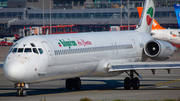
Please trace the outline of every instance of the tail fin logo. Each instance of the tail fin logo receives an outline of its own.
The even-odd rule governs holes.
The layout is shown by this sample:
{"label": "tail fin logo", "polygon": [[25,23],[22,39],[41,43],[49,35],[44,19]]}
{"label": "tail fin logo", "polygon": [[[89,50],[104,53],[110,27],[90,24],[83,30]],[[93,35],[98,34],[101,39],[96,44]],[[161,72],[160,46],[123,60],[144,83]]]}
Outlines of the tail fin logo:
{"label": "tail fin logo", "polygon": [[150,24],[151,24],[153,15],[153,9],[154,8],[150,7],[147,12],[146,15],[147,13],[146,19],[148,27]]}

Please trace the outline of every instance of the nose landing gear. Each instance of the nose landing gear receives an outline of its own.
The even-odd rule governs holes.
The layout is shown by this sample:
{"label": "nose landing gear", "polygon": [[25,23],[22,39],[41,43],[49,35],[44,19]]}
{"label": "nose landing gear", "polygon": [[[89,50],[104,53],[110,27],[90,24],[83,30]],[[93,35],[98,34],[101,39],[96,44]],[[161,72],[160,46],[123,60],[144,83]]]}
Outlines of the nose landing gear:
{"label": "nose landing gear", "polygon": [[17,96],[26,96],[26,90],[22,88],[20,89],[18,89],[17,92]]}
{"label": "nose landing gear", "polygon": [[26,96],[27,95],[26,92],[25,88],[28,88],[28,84],[23,83],[21,84],[15,84],[14,87],[19,89],[17,91],[17,96]]}

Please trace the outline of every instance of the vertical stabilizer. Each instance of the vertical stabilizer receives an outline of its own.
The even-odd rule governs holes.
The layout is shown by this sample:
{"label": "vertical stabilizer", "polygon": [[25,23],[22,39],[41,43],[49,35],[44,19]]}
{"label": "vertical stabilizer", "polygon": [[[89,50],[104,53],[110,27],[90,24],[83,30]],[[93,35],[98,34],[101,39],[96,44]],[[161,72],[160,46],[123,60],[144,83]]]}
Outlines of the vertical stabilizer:
{"label": "vertical stabilizer", "polygon": [[139,18],[141,18],[142,10],[143,12],[143,7],[137,7],[138,12],[139,16]]}
{"label": "vertical stabilizer", "polygon": [[[154,18],[153,21],[152,30],[164,29],[166,28],[164,28],[160,25],[159,24]],[[141,18],[141,14],[142,14],[143,7],[137,7],[138,12],[139,16],[139,18]]]}
{"label": "vertical stabilizer", "polygon": [[149,34],[151,33],[152,25],[154,17],[155,9],[154,4],[154,0],[145,0],[144,8],[142,14],[140,21],[136,30],[140,32],[150,33]]}
{"label": "vertical stabilizer", "polygon": [[177,20],[179,27],[180,30],[180,4],[174,4],[174,7],[176,15]]}
{"label": "vertical stabilizer", "polygon": [[167,28],[164,28],[160,25],[159,24],[154,18],[153,21],[152,30],[154,30],[165,29]]}

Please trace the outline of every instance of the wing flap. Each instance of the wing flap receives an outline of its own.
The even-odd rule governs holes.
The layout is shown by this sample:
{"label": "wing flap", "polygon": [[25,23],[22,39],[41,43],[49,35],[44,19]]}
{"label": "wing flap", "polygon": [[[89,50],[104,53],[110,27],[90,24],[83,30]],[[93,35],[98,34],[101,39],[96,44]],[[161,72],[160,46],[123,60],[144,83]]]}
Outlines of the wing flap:
{"label": "wing flap", "polygon": [[111,72],[114,71],[118,71],[133,70],[145,70],[160,69],[171,69],[180,68],[180,62],[131,62],[127,63],[109,63],[108,66],[109,70],[107,71]]}

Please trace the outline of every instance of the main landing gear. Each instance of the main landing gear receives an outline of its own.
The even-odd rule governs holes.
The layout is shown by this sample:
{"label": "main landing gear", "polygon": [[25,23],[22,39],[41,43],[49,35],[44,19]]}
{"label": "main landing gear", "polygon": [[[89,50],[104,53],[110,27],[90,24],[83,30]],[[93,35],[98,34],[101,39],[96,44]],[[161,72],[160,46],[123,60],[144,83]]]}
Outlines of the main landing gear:
{"label": "main landing gear", "polygon": [[79,77],[77,78],[66,79],[66,89],[68,90],[72,90],[73,87],[75,90],[80,90],[81,88],[81,81]]}
{"label": "main landing gear", "polygon": [[138,90],[140,85],[139,79],[136,77],[134,79],[134,73],[138,75],[140,78],[140,76],[135,70],[131,70],[129,74],[127,71],[125,71],[130,77],[131,78],[127,77],[124,79],[124,89],[128,90],[132,88],[131,87],[135,90]]}
{"label": "main landing gear", "polygon": [[28,84],[27,84],[21,83],[23,84],[15,84],[14,87],[19,89],[17,91],[17,96],[26,96],[27,95],[26,92],[25,88],[28,88]]}

